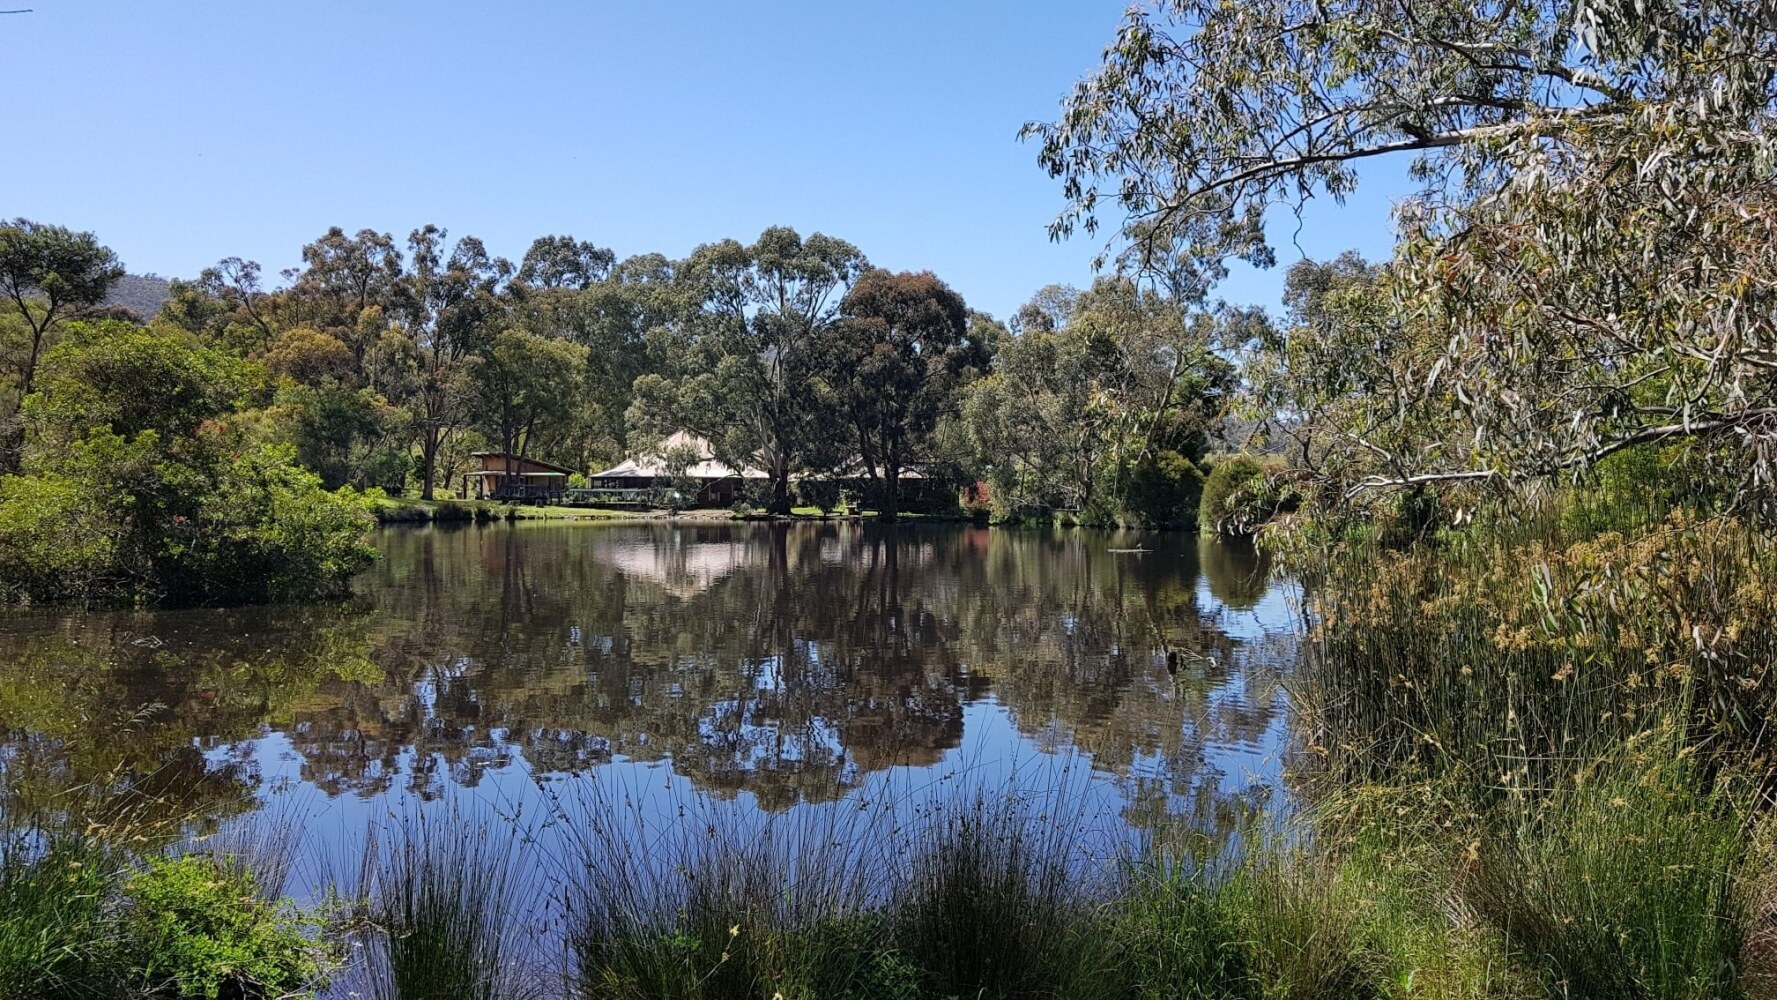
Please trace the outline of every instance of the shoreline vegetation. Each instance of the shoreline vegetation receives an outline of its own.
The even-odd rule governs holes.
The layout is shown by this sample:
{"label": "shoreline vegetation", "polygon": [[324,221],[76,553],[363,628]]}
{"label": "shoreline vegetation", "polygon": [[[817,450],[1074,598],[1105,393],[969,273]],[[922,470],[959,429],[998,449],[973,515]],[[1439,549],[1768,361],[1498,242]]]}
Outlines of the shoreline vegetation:
{"label": "shoreline vegetation", "polygon": [[1726,786],[1701,794],[1680,733],[1658,731],[1591,760],[1587,779],[1553,794],[1530,817],[1509,806],[1489,816],[1444,812],[1420,790],[1348,785],[1280,828],[1250,816],[1238,841],[1213,841],[1185,826],[1155,830],[1138,843],[1111,833],[1064,787],[1017,795],[970,783],[906,790],[873,813],[839,809],[738,824],[724,803],[705,796],[685,817],[645,817],[632,790],[609,790],[590,777],[556,785],[550,815],[495,822],[435,809],[394,815],[362,833],[362,860],[324,879],[305,905],[285,897],[291,870],[310,867],[275,812],[220,836],[190,838],[173,827],[134,827],[126,817],[82,830],[11,821],[0,861],[0,996],[11,998],[268,996],[730,998],[1152,997],[1257,1000],[1273,997],[1624,998],[1762,997],[1777,978],[1769,916],[1771,857],[1742,852],[1750,801]]}

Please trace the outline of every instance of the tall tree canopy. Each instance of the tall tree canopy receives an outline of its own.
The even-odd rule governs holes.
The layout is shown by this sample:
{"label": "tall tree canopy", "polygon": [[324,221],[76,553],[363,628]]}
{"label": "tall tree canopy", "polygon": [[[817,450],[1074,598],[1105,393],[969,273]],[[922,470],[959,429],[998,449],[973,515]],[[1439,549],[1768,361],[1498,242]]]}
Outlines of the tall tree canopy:
{"label": "tall tree canopy", "polygon": [[517,474],[512,457],[537,454],[537,434],[548,425],[572,427],[571,418],[586,384],[587,348],[567,341],[541,336],[523,329],[509,329],[498,334],[474,369],[475,415],[480,425],[508,456],[508,476]]}
{"label": "tall tree canopy", "polygon": [[126,273],[113,251],[99,243],[93,234],[19,218],[0,223],[0,290],[26,326],[25,343],[11,353],[9,368],[18,385],[0,429],[0,468],[16,469],[22,435],[17,416],[20,403],[33,391],[37,370],[52,331],[72,313],[102,303],[108,291]]}
{"label": "tall tree canopy", "polygon": [[1252,0],[1169,0],[1133,11],[1099,69],[1072,94],[1055,123],[1031,125],[1043,165],[1062,182],[1068,203],[1052,231],[1091,230],[1107,206],[1120,213],[1118,258],[1126,267],[1190,276],[1199,290],[1220,277],[1230,258],[1268,266],[1274,258],[1263,227],[1269,208],[1352,191],[1363,159],[1412,156],[1421,195],[1402,209],[1400,247],[1377,285],[1389,308],[1369,334],[1397,346],[1375,358],[1352,354],[1351,363],[1391,368],[1386,380],[1403,387],[1385,417],[1399,429],[1453,406],[1462,426],[1396,447],[1348,442],[1377,460],[1352,486],[1540,477],[1572,472],[1627,446],[1675,438],[1701,438],[1767,492],[1777,465],[1777,312],[1771,308],[1777,265],[1771,250],[1774,87],[1777,83],[1777,3],[1772,0]]}
{"label": "tall tree canopy", "polygon": [[987,470],[996,500],[1003,505],[1069,509],[1108,519],[1127,510],[1132,485],[1156,463],[1191,465],[1202,458],[1221,421],[1224,398],[1233,385],[1233,368],[1216,350],[1225,320],[1244,316],[1236,311],[1220,318],[1118,278],[1102,278],[1086,293],[1047,288],[1020,312],[1020,332],[1005,338],[996,354],[991,374],[968,387],[963,396],[958,431],[972,463]]}
{"label": "tall tree canopy", "polygon": [[472,369],[505,321],[509,305],[500,294],[513,269],[507,260],[491,256],[478,238],[462,237],[446,255],[447,232],[431,224],[413,231],[409,238],[410,269],[405,279],[403,306],[405,323],[416,349],[420,385],[412,408],[418,429],[422,498],[433,499],[441,450],[470,417],[474,391]]}
{"label": "tall tree canopy", "polygon": [[585,241],[577,241],[570,235],[538,237],[526,253],[517,271],[517,280],[524,285],[542,288],[560,288],[585,289],[604,279],[610,272],[616,261],[613,251]]}
{"label": "tall tree canopy", "polygon": [[964,299],[930,272],[896,274],[876,268],[863,274],[842,301],[843,321],[837,326],[829,356],[827,379],[839,419],[868,478],[878,486],[880,513],[888,520],[897,517],[901,474],[915,463],[931,460],[930,438],[941,416],[951,408],[958,389],[987,369],[990,346],[974,340]]}
{"label": "tall tree canopy", "polygon": [[772,227],[749,247],[732,240],[701,246],[679,268],[679,278],[690,286],[702,308],[683,326],[674,346],[669,374],[638,378],[631,412],[638,424],[658,431],[686,430],[710,440],[717,458],[733,467],[758,464],[769,474],[772,491],[767,506],[774,514],[790,511],[790,476],[801,469],[837,464],[833,435],[821,432],[823,383],[819,380],[821,340],[830,334],[839,302],[869,262],[848,242],[816,233],[805,240],[789,227]]}

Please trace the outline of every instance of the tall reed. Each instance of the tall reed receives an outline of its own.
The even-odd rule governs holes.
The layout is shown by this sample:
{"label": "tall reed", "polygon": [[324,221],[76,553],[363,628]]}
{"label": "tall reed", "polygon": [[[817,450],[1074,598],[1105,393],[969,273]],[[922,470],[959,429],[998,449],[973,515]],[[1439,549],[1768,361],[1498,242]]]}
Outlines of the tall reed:
{"label": "tall reed", "polygon": [[499,826],[456,815],[443,818],[416,812],[402,815],[391,828],[373,832],[367,843],[362,877],[367,915],[357,936],[362,949],[357,977],[371,996],[383,1000],[502,1000],[517,993],[526,972],[516,963],[517,879],[521,839]]}
{"label": "tall reed", "polygon": [[79,998],[104,996],[120,984],[105,960],[111,936],[103,912],[117,880],[117,864],[103,845],[79,836],[52,835],[46,840],[13,829],[0,844],[0,999],[11,1000],[45,997]]}

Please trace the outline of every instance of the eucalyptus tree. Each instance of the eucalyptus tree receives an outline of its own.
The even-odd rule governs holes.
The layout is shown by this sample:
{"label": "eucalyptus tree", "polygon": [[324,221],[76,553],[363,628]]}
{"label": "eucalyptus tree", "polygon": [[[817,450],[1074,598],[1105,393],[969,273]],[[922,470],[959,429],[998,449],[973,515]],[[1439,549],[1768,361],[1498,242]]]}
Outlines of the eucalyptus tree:
{"label": "eucalyptus tree", "polygon": [[525,254],[517,270],[516,279],[521,285],[540,288],[586,289],[606,278],[617,261],[613,251],[566,235],[537,237]]}
{"label": "eucalyptus tree", "polygon": [[19,407],[33,390],[39,364],[53,331],[73,314],[99,304],[125,272],[114,252],[98,242],[93,234],[18,218],[0,223],[0,292],[23,323],[23,342],[8,360],[17,385],[0,431],[0,468],[16,470],[23,431],[18,422]]}
{"label": "eucalyptus tree", "polygon": [[551,428],[569,424],[584,392],[588,348],[514,327],[498,333],[473,369],[474,420],[508,457],[507,473],[510,477],[517,471],[512,465],[515,456],[538,454],[539,435],[551,439]]}
{"label": "eucalyptus tree", "polygon": [[868,479],[877,487],[880,516],[891,521],[898,515],[901,474],[911,467],[933,457],[931,438],[941,417],[953,410],[958,391],[988,368],[990,346],[976,339],[963,298],[930,272],[897,274],[875,268],[864,273],[841,302],[843,320],[836,327],[825,368],[839,421]]}
{"label": "eucalyptus tree", "polygon": [[230,327],[245,328],[249,338],[261,347],[269,346],[279,331],[267,309],[269,296],[261,281],[262,268],[258,262],[231,256],[200,272],[197,284],[204,293],[235,318]]}
{"label": "eucalyptus tree", "polygon": [[[627,416],[636,379],[659,368],[662,351],[657,348],[667,330],[678,326],[698,307],[686,284],[675,280],[673,264],[659,253],[629,258],[605,269],[598,278],[581,287],[577,280],[553,286],[522,283],[526,269],[521,266],[515,306],[518,324],[543,336],[565,340],[586,348],[585,385],[575,398],[581,403],[576,413],[557,423],[579,443],[561,455],[578,463],[589,463],[623,454],[629,448]],[[534,270],[532,280],[543,280]]]}
{"label": "eucalyptus tree", "polygon": [[508,261],[489,255],[480,239],[466,235],[446,252],[448,232],[432,224],[412,231],[408,241],[410,266],[404,275],[400,302],[417,369],[417,390],[411,405],[419,448],[422,498],[433,498],[440,452],[448,441],[470,418],[474,392],[471,370],[505,324],[510,306],[502,292],[514,269]]}
{"label": "eucalyptus tree", "polygon": [[404,257],[392,235],[365,228],[350,236],[337,226],[302,248],[303,270],[285,273],[293,280],[287,299],[293,322],[329,332],[350,346],[361,364],[396,315],[411,309],[411,279]]}
{"label": "eucalyptus tree", "polygon": [[[1692,439],[1721,454],[1766,496],[1777,467],[1777,260],[1772,249],[1777,0],[1164,0],[1132,10],[1100,67],[1067,98],[1056,122],[1026,126],[1043,166],[1062,182],[1067,205],[1051,227],[1057,237],[1098,227],[1100,213],[1115,212],[1117,237],[1104,255],[1131,269],[1189,275],[1205,289],[1236,259],[1267,267],[1276,257],[1264,229],[1268,210],[1351,193],[1366,159],[1408,157],[1420,192],[1400,210],[1400,242],[1377,287],[1387,310],[1372,333],[1396,345],[1386,353],[1348,352],[1348,364],[1389,369],[1381,378],[1402,388],[1345,427],[1349,452],[1375,459],[1353,488],[1461,480],[1520,480],[1574,472],[1619,450],[1646,442]],[[1391,447],[1359,440],[1358,428],[1385,423],[1435,432]]]}
{"label": "eucalyptus tree", "polygon": [[1219,428],[1224,400],[1233,385],[1233,368],[1218,350],[1226,316],[1195,308],[1121,278],[1101,278],[1091,290],[1046,289],[1020,312],[1019,333],[1002,338],[989,375],[969,386],[962,396],[959,426],[962,446],[988,474],[997,502],[1009,507],[1029,506],[1077,510],[1106,521],[1124,511],[1133,474],[1165,453],[1196,463]]}
{"label": "eucalyptus tree", "polygon": [[767,471],[772,489],[767,509],[786,514],[791,508],[790,475],[806,467],[830,467],[840,461],[841,438],[826,411],[829,395],[821,376],[822,342],[831,336],[840,300],[869,264],[860,251],[848,242],[816,233],[805,239],[789,227],[771,227],[749,247],[731,239],[698,247],[676,272],[699,307],[671,339],[666,373],[645,375],[636,382],[630,422],[655,432],[686,430],[708,439],[717,459],[733,467],[756,465]]}

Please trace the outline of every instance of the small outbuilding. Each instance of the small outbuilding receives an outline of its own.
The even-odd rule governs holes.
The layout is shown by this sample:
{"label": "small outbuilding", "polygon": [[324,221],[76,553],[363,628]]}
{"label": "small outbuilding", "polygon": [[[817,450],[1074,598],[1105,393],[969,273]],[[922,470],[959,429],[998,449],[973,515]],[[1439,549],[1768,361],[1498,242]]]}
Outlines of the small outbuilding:
{"label": "small outbuilding", "polygon": [[575,470],[526,457],[500,452],[475,452],[470,456],[480,467],[464,475],[464,496],[480,500],[550,503],[560,500],[567,489],[568,478]]}

